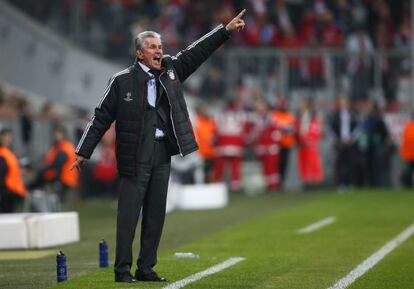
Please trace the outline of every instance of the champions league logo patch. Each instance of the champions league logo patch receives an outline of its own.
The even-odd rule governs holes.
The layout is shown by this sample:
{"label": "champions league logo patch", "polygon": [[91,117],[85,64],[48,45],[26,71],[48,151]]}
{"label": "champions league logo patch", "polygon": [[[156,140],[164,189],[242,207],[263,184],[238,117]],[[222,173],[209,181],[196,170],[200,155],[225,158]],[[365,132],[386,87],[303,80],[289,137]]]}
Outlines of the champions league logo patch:
{"label": "champions league logo patch", "polygon": [[127,92],[126,95],[127,96],[123,99],[128,102],[129,102],[133,100],[131,97],[132,96],[131,92]]}
{"label": "champions league logo patch", "polygon": [[175,80],[175,75],[173,70],[168,70],[167,73],[169,77],[171,80]]}

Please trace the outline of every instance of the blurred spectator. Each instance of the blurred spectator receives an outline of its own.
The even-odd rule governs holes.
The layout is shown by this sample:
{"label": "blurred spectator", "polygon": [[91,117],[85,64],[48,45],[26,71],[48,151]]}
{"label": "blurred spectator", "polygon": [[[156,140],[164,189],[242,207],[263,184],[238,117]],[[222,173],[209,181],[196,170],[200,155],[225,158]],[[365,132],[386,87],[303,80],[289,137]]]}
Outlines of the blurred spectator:
{"label": "blurred spectator", "polygon": [[314,52],[310,55],[304,57],[304,65],[303,74],[304,84],[308,87],[313,90],[322,88],[325,84],[326,78],[326,74],[325,61],[321,53],[321,47],[320,43],[315,34],[312,34],[309,39],[307,44],[309,48],[314,49]]}
{"label": "blurred spectator", "polygon": [[399,24],[398,28],[396,32],[394,41],[397,48],[408,48],[408,50],[411,46],[411,33],[412,35],[411,28],[412,28],[411,23],[411,13],[410,1],[403,1],[403,6],[401,10],[402,15],[399,15]]}
{"label": "blurred spectator", "polygon": [[271,8],[274,20],[279,28],[282,32],[283,33],[285,33],[293,27],[296,14],[295,15],[295,10],[293,6],[286,1],[284,0],[277,0],[272,3],[273,4]]}
{"label": "blurred spectator", "polygon": [[279,190],[281,182],[279,168],[279,143],[281,135],[277,124],[273,120],[267,102],[261,101],[256,104],[257,105],[256,109],[257,117],[253,131],[254,135],[254,150],[257,157],[261,163],[267,191],[272,191]]}
{"label": "blurred spectator", "polygon": [[414,114],[412,114],[410,121],[405,125],[402,136],[400,151],[400,157],[405,161],[405,166],[402,177],[402,185],[408,188],[413,188],[414,160]]}
{"label": "blurred spectator", "polygon": [[323,126],[321,117],[317,115],[316,111],[314,109],[312,101],[309,99],[305,98],[300,100],[299,109],[299,114],[297,120],[298,143],[299,147],[298,153],[299,171],[302,182],[305,189],[315,187],[321,184],[323,180],[323,171],[319,146],[323,132],[322,131]]}
{"label": "blurred spectator", "polygon": [[71,165],[75,160],[75,147],[71,142],[67,140],[67,132],[65,128],[61,126],[58,126],[53,129],[53,142],[52,146],[45,156],[43,165],[38,173],[38,175],[34,181],[30,186],[30,188],[41,188],[45,186],[51,187],[54,189],[54,193],[57,193],[63,201],[67,201],[70,205],[74,205],[75,199],[75,190],[78,184],[78,172],[75,170],[70,171],[69,169]]}
{"label": "blurred spectator", "polygon": [[316,15],[314,10],[310,7],[306,7],[301,18],[298,22],[298,34],[301,39],[302,39],[304,43],[309,42],[310,38],[315,37],[316,37],[318,33],[317,30],[317,15]]}
{"label": "blurred spectator", "polygon": [[82,136],[87,123],[89,122],[89,112],[85,109],[80,108],[76,109],[76,123],[74,128],[75,142],[76,143],[78,143]]}
{"label": "blurred spectator", "polygon": [[17,112],[13,98],[8,97],[8,96],[2,88],[1,86],[0,88],[0,120],[15,120],[17,117]]}
{"label": "blurred spectator", "polygon": [[321,16],[322,26],[320,33],[320,37],[322,45],[329,48],[339,48],[343,47],[344,41],[344,34],[335,20],[333,14],[329,11],[325,11],[323,15]]}
{"label": "blurred spectator", "polygon": [[290,88],[297,88],[302,86],[303,82],[302,73],[301,68],[302,70],[303,61],[299,54],[300,50],[304,48],[304,44],[303,40],[299,38],[293,26],[286,26],[280,45],[280,49],[289,53],[293,53],[293,55],[289,56],[287,60],[288,69],[288,84]]}
{"label": "blurred spectator", "polygon": [[127,51],[130,44],[130,40],[128,30],[124,28],[128,25],[128,17],[124,17],[127,15],[126,10],[128,9],[127,2],[118,0],[103,0],[100,6],[100,15],[101,23],[106,34],[106,49],[107,47],[106,55],[112,58],[118,59],[123,57],[125,51]]}
{"label": "blurred spectator", "polygon": [[19,113],[20,130],[23,147],[23,155],[29,156],[32,149],[31,145],[33,137],[33,121],[34,115],[30,105],[29,101],[24,98],[25,97],[20,97],[17,104],[17,110]]}
{"label": "blurred spectator", "polygon": [[54,124],[60,124],[62,121],[62,116],[57,112],[55,107],[53,103],[51,101],[47,100],[43,105],[40,110],[39,113],[39,119],[42,120],[49,121]]}
{"label": "blurred spectator", "polygon": [[346,39],[346,49],[349,54],[348,65],[348,70],[351,80],[351,100],[364,100],[368,99],[368,95],[371,79],[371,59],[373,51],[373,44],[367,33],[360,27],[356,27],[354,32]]}
{"label": "blurred spectator", "polygon": [[199,146],[199,153],[203,160],[204,175],[204,179],[205,183],[209,183],[213,180],[212,171],[214,165],[215,151],[215,145],[216,125],[214,120],[211,116],[207,105],[200,105],[197,109],[197,114],[194,129],[195,134],[197,142]]}
{"label": "blurred spectator", "polygon": [[376,27],[375,38],[379,54],[379,68],[381,72],[381,80],[382,88],[387,105],[392,105],[396,99],[396,93],[398,84],[397,80],[398,58],[389,56],[387,51],[391,48],[392,42],[392,36],[394,28],[392,24],[390,12],[389,8],[383,0],[376,0],[374,3],[374,10],[377,13],[375,29]]}
{"label": "blurred spectator", "polygon": [[219,114],[216,121],[217,125],[217,130],[216,157],[214,165],[214,181],[223,181],[227,165],[229,165],[231,169],[230,182],[230,191],[240,191],[242,187],[241,178],[241,170],[242,160],[244,155],[246,143],[245,141],[246,133],[247,118],[245,113],[242,109],[242,103],[239,101],[232,101],[227,106],[223,112]]}
{"label": "blurred spectator", "polygon": [[356,184],[356,177],[355,173],[357,172],[356,167],[358,160],[361,157],[357,146],[355,137],[356,137],[358,126],[358,117],[355,111],[352,110],[350,106],[349,99],[345,96],[340,96],[338,99],[338,108],[333,114],[330,125],[332,131],[334,136],[334,147],[336,155],[335,164],[335,176],[336,174],[335,182],[339,190],[346,189],[350,186]]}
{"label": "blurred spectator", "polygon": [[20,165],[18,160],[12,151],[11,148],[13,140],[13,134],[11,130],[4,127],[0,132],[0,213],[10,213],[14,212],[17,204],[21,199],[27,197],[28,193],[24,184],[21,171]]}
{"label": "blurred spectator", "polygon": [[243,43],[244,45],[253,47],[261,44],[261,28],[257,20],[250,15],[246,15],[246,24],[249,28],[250,29],[245,29],[245,31],[243,31]]}
{"label": "blurred spectator", "polygon": [[367,1],[363,0],[349,0],[347,1],[351,3],[351,13],[352,17],[350,20],[349,24],[354,25],[360,27],[366,27],[368,26],[369,14],[368,5]]}
{"label": "blurred spectator", "polygon": [[369,100],[367,103],[367,113],[362,123],[362,144],[366,161],[365,171],[366,175],[365,184],[371,187],[377,187],[387,185],[384,181],[389,180],[390,169],[388,160],[390,151],[390,145],[389,134],[382,114],[378,106],[377,102],[373,100]]}
{"label": "blurred spectator", "polygon": [[213,66],[208,71],[206,77],[203,82],[201,86],[201,96],[205,99],[210,101],[214,101],[219,99],[223,94],[225,90],[224,75],[222,71],[217,67]]}
{"label": "blurred spectator", "polygon": [[335,0],[337,1],[332,1],[328,4],[333,14],[333,17],[339,28],[346,33],[349,32],[350,27],[349,26],[352,22],[353,21],[352,10],[352,4],[350,0]]}
{"label": "blurred spectator", "polygon": [[278,165],[280,173],[280,181],[282,186],[286,177],[286,173],[289,161],[289,157],[291,150],[296,144],[296,135],[295,126],[296,120],[294,114],[288,111],[288,104],[286,99],[282,97],[279,97],[276,104],[276,108],[272,115],[273,120],[276,124],[279,129],[279,133],[281,134],[281,138],[279,142],[280,146],[280,151],[278,161]]}

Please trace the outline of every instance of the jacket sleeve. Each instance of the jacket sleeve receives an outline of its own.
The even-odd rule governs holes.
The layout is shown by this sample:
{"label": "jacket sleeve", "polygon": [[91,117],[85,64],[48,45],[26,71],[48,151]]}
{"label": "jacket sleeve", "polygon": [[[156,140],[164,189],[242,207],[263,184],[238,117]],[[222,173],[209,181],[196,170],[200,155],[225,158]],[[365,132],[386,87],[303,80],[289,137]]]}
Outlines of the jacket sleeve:
{"label": "jacket sleeve", "polygon": [[115,116],[117,99],[117,80],[115,74],[110,80],[108,85],[105,90],[104,94],[100,100],[94,111],[94,115],[86,126],[85,130],[80,140],[76,149],[76,154],[82,156],[86,158],[90,158],[96,146],[99,142],[104,134],[108,129],[114,120]]}
{"label": "jacket sleeve", "polygon": [[184,50],[180,52],[175,56],[172,57],[173,65],[178,75],[179,80],[183,82],[217,49],[227,40],[230,38],[230,34],[225,28],[222,24],[211,31],[190,45]]}

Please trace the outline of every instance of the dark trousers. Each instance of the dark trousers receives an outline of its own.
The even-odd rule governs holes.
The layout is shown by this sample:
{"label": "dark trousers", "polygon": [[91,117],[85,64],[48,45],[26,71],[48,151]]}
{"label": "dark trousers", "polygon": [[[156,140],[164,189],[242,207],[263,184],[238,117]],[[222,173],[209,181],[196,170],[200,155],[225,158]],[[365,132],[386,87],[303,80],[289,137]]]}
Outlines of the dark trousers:
{"label": "dark trousers", "polygon": [[407,161],[405,165],[406,166],[403,173],[402,178],[402,182],[404,187],[409,188],[413,187],[413,183],[414,165],[414,161]]}
{"label": "dark trousers", "polygon": [[356,164],[358,156],[357,148],[353,145],[348,146],[338,147],[336,149],[336,185],[341,186],[347,186],[354,185],[358,183],[356,179],[357,170],[357,166]]}
{"label": "dark trousers", "polygon": [[138,164],[138,176],[134,177],[121,177],[119,187],[116,246],[115,273],[122,273],[130,271],[132,263],[132,245],[139,216],[142,208],[142,218],[140,251],[137,263],[137,269],[144,274],[150,273],[157,262],[157,251],[161,236],[165,217],[166,201],[170,171],[170,156],[167,142],[156,142],[154,144],[154,150],[152,156],[148,161]]}
{"label": "dark trousers", "polygon": [[366,184],[370,187],[381,187],[383,180],[383,171],[389,171],[389,167],[384,164],[384,158],[388,157],[380,146],[372,146],[367,149],[365,153],[366,159]]}
{"label": "dark trousers", "polygon": [[290,148],[281,148],[280,150],[278,166],[279,166],[280,176],[280,182],[282,186],[285,179],[288,165],[289,159]]}
{"label": "dark trousers", "polygon": [[204,159],[203,167],[204,175],[204,182],[207,183],[211,183],[213,180],[213,173],[214,163],[214,159]]}
{"label": "dark trousers", "polygon": [[341,146],[339,144],[336,148],[336,159],[335,163],[336,177],[336,185],[341,186],[350,186],[354,185],[361,186],[363,182],[363,180],[364,168],[363,157],[358,149],[356,145]]}
{"label": "dark trousers", "polygon": [[0,213],[11,213],[15,212],[16,206],[18,202],[22,199],[19,195],[9,192],[1,192],[0,195]]}

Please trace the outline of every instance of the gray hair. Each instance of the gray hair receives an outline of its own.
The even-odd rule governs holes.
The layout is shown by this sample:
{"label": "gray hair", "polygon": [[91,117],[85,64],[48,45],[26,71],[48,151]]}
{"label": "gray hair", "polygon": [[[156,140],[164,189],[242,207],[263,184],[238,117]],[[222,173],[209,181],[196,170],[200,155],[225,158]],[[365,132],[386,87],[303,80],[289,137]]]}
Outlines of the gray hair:
{"label": "gray hair", "polygon": [[136,50],[143,50],[144,48],[144,42],[146,38],[157,38],[161,39],[161,35],[159,33],[152,31],[143,31],[137,35],[134,41]]}

